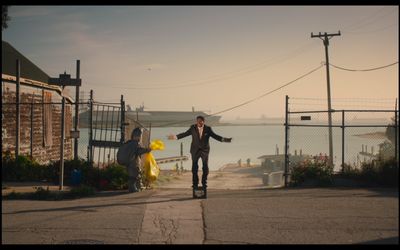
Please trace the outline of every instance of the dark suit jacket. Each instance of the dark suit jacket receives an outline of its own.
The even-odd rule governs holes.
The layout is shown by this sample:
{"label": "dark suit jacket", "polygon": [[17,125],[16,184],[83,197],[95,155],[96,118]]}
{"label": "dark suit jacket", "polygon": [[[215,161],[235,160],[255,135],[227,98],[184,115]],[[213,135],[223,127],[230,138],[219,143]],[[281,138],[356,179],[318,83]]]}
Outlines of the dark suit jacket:
{"label": "dark suit jacket", "polygon": [[218,141],[222,142],[223,137],[220,136],[216,134],[212,131],[211,127],[204,125],[202,136],[201,138],[200,138],[198,129],[196,124],[193,124],[186,132],[176,135],[178,139],[180,139],[190,135],[192,135],[192,140],[190,152],[193,155],[200,151],[207,153],[209,153],[210,150],[209,139],[211,137]]}

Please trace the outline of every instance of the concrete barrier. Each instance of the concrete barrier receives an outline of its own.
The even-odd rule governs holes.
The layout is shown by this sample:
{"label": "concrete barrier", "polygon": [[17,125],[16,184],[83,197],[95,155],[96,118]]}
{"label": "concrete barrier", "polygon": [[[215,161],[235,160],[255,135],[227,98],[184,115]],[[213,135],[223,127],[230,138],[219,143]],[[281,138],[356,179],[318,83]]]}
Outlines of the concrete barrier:
{"label": "concrete barrier", "polygon": [[268,187],[283,187],[284,185],[284,171],[274,171],[276,172],[264,173],[263,180],[263,184],[267,186]]}

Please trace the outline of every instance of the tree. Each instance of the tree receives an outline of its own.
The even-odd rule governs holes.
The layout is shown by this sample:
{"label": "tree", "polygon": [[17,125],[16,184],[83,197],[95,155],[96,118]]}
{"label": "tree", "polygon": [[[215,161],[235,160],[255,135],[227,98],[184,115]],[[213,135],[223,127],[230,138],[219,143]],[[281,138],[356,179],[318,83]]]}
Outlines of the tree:
{"label": "tree", "polygon": [[[395,127],[391,127],[396,124],[395,119],[393,116],[392,119],[391,117],[392,123],[389,125],[393,125],[390,127],[387,127],[386,130],[385,134],[388,139],[389,139],[392,144],[395,144]],[[397,135],[399,135],[399,128],[397,125]],[[400,124],[398,123],[399,121],[397,120],[397,124]],[[398,120],[398,117],[397,118]]]}
{"label": "tree", "polygon": [[[395,145],[396,141],[395,136],[395,132],[397,129],[397,135],[399,135],[399,126],[395,127],[396,123],[394,117],[391,118],[392,121],[391,126],[386,128],[385,134],[388,139],[383,142],[384,143],[379,144],[380,148],[379,153],[380,158],[385,161],[392,159],[397,153],[395,150]],[[397,123],[398,125],[398,121],[397,119]],[[397,143],[399,143],[398,140]]]}
{"label": "tree", "polygon": [[8,28],[8,26],[7,22],[11,19],[8,15],[8,7],[10,6],[7,6],[3,5],[2,8],[2,31],[7,28]]}

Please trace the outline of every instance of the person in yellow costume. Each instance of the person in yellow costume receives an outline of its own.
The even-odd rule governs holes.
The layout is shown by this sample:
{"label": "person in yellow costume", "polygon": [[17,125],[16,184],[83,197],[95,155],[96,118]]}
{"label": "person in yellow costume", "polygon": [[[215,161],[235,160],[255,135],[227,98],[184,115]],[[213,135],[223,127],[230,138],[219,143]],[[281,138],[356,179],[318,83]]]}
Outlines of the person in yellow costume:
{"label": "person in yellow costume", "polygon": [[198,162],[201,157],[203,165],[202,168],[202,186],[204,193],[203,197],[206,198],[207,196],[207,178],[209,170],[208,163],[208,159],[210,148],[209,142],[209,138],[211,137],[221,142],[231,142],[232,138],[225,138],[214,133],[211,127],[205,125],[205,118],[202,116],[196,116],[196,124],[191,125],[189,129],[186,132],[175,135],[169,135],[167,138],[171,140],[176,139],[180,139],[192,135],[192,141],[190,151],[192,159],[192,169],[193,197],[196,198],[195,192],[198,188],[198,184],[199,180],[198,175]]}
{"label": "person in yellow costume", "polygon": [[[149,187],[151,183],[155,181],[158,177],[160,173],[160,169],[152,153],[147,153],[144,159],[143,172],[144,180],[143,178],[144,186]],[[150,148],[152,151],[157,150],[164,150],[164,143],[160,140],[155,140],[150,143]]]}

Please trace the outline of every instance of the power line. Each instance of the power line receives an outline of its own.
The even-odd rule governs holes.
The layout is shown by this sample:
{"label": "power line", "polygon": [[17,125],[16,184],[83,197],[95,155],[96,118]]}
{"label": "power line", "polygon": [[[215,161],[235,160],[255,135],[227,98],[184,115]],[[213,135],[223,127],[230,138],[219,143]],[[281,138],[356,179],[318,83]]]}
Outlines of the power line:
{"label": "power line", "polygon": [[347,25],[346,27],[346,25],[341,29],[344,30],[351,29],[352,26],[353,28],[354,30],[354,25],[356,28],[358,24],[359,26],[361,22],[362,24],[362,22],[367,20],[370,19],[375,16],[379,13],[384,10],[386,10],[386,7],[383,7],[381,8],[372,14],[365,17],[357,21],[352,23],[352,24]]}
{"label": "power line", "polygon": [[[382,19],[390,14],[397,9],[391,9],[386,13],[382,16],[380,16],[383,10],[387,10],[389,8],[383,7],[372,14],[360,20],[359,21],[344,27],[344,30],[342,27],[342,31],[344,31],[348,34],[349,30],[356,30],[361,28],[376,21],[376,19]],[[379,16],[378,14],[379,12]]]}
{"label": "power line", "polygon": [[173,85],[159,84],[145,87],[135,86],[130,87],[126,87],[119,85],[105,86],[97,85],[97,87],[113,88],[128,89],[142,90],[149,89],[166,89],[173,88],[190,87],[194,86],[207,84],[228,79],[263,69],[272,65],[286,61],[313,48],[316,43],[310,42],[305,45],[298,48],[292,52],[284,56],[280,57],[276,59],[269,59],[263,62],[250,66],[245,67],[240,69],[229,72],[213,75],[202,80],[189,80],[181,82],[182,83],[191,82],[195,81],[194,83],[184,84],[177,84]]}
{"label": "power line", "polygon": [[[377,102],[385,100],[391,101],[394,99],[392,98],[358,98],[354,97],[350,98],[346,97],[347,98],[330,98],[333,100],[365,100],[370,101],[374,100],[374,102]],[[301,100],[318,100],[323,101],[327,99],[323,98],[314,98],[292,97],[289,99],[294,100],[292,99]]]}
{"label": "power line", "polygon": [[372,71],[381,69],[386,68],[392,66],[399,63],[397,62],[399,61],[383,66],[369,69],[350,69],[334,65],[330,63],[328,64],[335,68],[347,71],[357,72],[357,71],[359,72]]}
{"label": "power line", "polygon": [[361,34],[374,33],[388,29],[397,25],[397,23],[392,23],[394,24],[391,24],[387,26],[382,27],[371,31],[357,32],[351,32],[347,31],[343,32],[346,34],[355,35]]}
{"label": "power line", "polygon": [[[219,114],[224,113],[248,104],[266,96],[283,88],[290,85],[299,80],[311,74],[324,66],[325,65],[321,65],[316,68],[289,82],[277,88],[267,92],[259,96],[244,102],[240,104],[234,106],[215,113],[207,115],[204,117],[209,117],[214,116]],[[165,127],[181,123],[193,121],[192,118],[191,120],[187,120],[170,123],[165,124],[158,127]]]}

